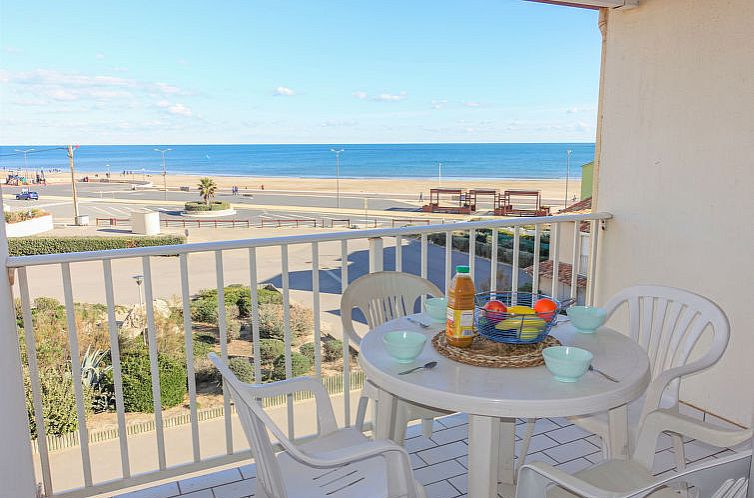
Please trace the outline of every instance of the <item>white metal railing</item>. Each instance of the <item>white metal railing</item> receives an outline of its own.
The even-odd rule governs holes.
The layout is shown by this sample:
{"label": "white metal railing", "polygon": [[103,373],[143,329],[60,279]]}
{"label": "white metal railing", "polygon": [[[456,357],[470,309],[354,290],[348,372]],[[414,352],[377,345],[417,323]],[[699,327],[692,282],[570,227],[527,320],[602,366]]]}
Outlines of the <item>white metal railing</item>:
{"label": "white metal railing", "polygon": [[[499,290],[498,232],[503,229],[513,232],[512,262],[509,269],[511,290],[517,290],[521,282],[520,253],[522,234],[533,234],[532,289],[540,289],[542,282],[539,275],[540,243],[544,234],[550,234],[549,258],[558,261],[563,230],[574,232],[573,271],[569,297],[576,297],[580,250],[579,225],[586,220],[591,223],[589,274],[586,302],[591,302],[596,265],[595,257],[601,224],[612,216],[605,213],[534,218],[499,219],[438,225],[337,232],[315,234],[76,253],[13,257],[7,258],[7,268],[16,270],[24,325],[24,336],[38,438],[37,442],[43,489],[47,497],[85,497],[250,458],[249,450],[234,448],[231,402],[226,393],[223,402],[225,453],[211,458],[202,455],[193,357],[189,257],[198,253],[214,254],[218,308],[218,324],[222,357],[228,359],[227,320],[224,303],[225,272],[224,256],[227,251],[243,249],[248,252],[248,276],[236,275],[238,279],[246,278],[250,288],[251,315],[250,319],[255,379],[261,379],[260,328],[257,288],[259,280],[257,251],[263,248],[279,248],[285,351],[285,377],[293,376],[291,319],[288,306],[291,300],[289,251],[293,247],[310,245],[311,301],[315,347],[314,371],[319,377],[322,373],[321,345],[323,332],[320,275],[320,249],[325,245],[339,247],[341,293],[358,272],[349,267],[349,245],[368,241],[369,267],[355,270],[375,272],[385,269],[385,241],[392,239],[394,270],[415,273],[447,287],[453,272],[453,262],[466,257],[453,249],[452,234],[469,233],[468,262],[479,286],[495,291]],[[120,458],[120,478],[103,482],[94,479],[82,385],[74,382],[83,483],[78,489],[60,489],[55,484],[43,414],[43,402],[39,377],[28,270],[45,264],[60,266],[61,272],[73,379],[80,378],[78,337],[71,272],[71,266],[87,262],[101,262],[114,379]],[[134,475],[131,468],[116,317],[112,262],[120,259],[138,259],[143,273],[149,354],[154,411],[154,437],[158,464],[150,472]],[[182,304],[190,416],[191,462],[168,467],[158,368],[158,350],[155,320],[152,257],[176,255],[178,259]],[[352,390],[348,340],[343,336],[343,421],[350,426],[351,407],[348,393]],[[476,255],[476,240],[481,230],[491,230],[491,252],[488,270],[480,270],[480,257]],[[287,429],[291,438],[297,434],[293,397],[287,399]],[[445,250],[430,245],[429,235],[445,233]],[[558,264],[553,264],[552,289],[545,289],[558,297]]]}

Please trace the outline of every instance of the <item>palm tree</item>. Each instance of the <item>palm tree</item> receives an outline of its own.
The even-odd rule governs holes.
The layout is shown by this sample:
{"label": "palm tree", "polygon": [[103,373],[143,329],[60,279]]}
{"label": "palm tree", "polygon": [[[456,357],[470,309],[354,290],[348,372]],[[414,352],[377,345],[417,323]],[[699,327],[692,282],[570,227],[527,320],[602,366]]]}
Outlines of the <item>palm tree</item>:
{"label": "palm tree", "polygon": [[211,178],[207,177],[202,177],[198,185],[200,195],[203,199],[206,205],[209,206],[212,198],[215,196],[218,187],[215,181]]}

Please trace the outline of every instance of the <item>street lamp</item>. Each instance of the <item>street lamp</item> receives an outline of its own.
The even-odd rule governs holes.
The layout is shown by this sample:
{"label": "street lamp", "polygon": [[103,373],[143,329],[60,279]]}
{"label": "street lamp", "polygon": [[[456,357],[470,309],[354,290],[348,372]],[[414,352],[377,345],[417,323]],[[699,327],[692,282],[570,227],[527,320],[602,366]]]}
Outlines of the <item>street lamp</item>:
{"label": "street lamp", "polygon": [[340,154],[345,150],[343,149],[331,149],[331,152],[334,152],[336,155],[336,207],[340,208],[340,200],[339,179],[339,158]]}
{"label": "street lamp", "polygon": [[166,160],[165,156],[166,152],[173,150],[169,148],[165,149],[160,149],[156,148],[153,150],[162,153],[163,173],[164,195],[164,199],[167,200],[167,191],[166,170]]}
{"label": "street lamp", "polygon": [[565,190],[564,205],[564,209],[567,208],[568,200],[568,186],[569,182],[570,164],[570,158],[572,151],[569,149],[565,151],[567,155],[566,168],[566,173]]}
{"label": "street lamp", "polygon": [[111,172],[111,168],[110,164],[106,164],[107,172],[107,183],[110,183]]}
{"label": "street lamp", "polygon": [[442,187],[442,163],[440,162],[438,162],[438,187]]}
{"label": "street lamp", "polygon": [[[144,301],[142,293],[142,284],[144,280],[144,276],[140,274],[138,275],[133,275],[132,277],[135,281],[137,285],[138,289],[139,301],[139,308],[141,315],[142,321],[145,313],[144,306]],[[143,332],[143,321],[142,324],[142,335],[144,335]],[[146,343],[146,336],[144,336],[145,345]]]}
{"label": "street lamp", "polygon": [[16,152],[20,152],[24,154],[25,174],[28,180],[29,173],[28,170],[28,165],[27,154],[35,150],[36,149],[33,148],[24,150],[15,149]]}

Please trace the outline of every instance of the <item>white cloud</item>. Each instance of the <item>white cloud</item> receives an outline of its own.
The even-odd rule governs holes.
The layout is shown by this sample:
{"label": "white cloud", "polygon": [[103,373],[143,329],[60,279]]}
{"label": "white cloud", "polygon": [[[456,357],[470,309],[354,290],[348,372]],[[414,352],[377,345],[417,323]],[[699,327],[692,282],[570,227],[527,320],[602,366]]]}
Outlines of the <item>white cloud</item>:
{"label": "white cloud", "polygon": [[97,60],[101,60],[105,59],[105,55],[102,53],[100,52],[96,54],[95,57]]}
{"label": "white cloud", "polygon": [[170,104],[169,102],[165,100],[161,100],[156,103],[157,107],[164,108],[166,108],[170,106]]}
{"label": "white cloud", "polygon": [[587,113],[591,113],[595,112],[595,108],[593,107],[582,107],[574,106],[565,109],[565,113],[568,114]]}
{"label": "white cloud", "polygon": [[476,101],[465,101],[463,104],[467,107],[478,108],[476,107],[481,107],[482,105],[480,102]]}
{"label": "white cloud", "polygon": [[444,99],[440,99],[442,100],[433,100],[431,101],[431,105],[433,109],[439,109],[443,108],[447,105],[448,101]]}
{"label": "white cloud", "polygon": [[404,100],[407,96],[407,92],[403,91],[397,94],[383,93],[377,96],[373,97],[373,100],[378,101],[397,101]]}
{"label": "white cloud", "polygon": [[23,52],[24,51],[16,47],[10,46],[5,46],[2,51],[8,54],[19,54]]}
{"label": "white cloud", "polygon": [[296,92],[292,89],[288,87],[282,86],[278,86],[275,90],[274,94],[277,96],[291,96],[295,95]]}
{"label": "white cloud", "polygon": [[368,98],[368,96],[367,92],[361,91],[357,91],[353,93],[353,96],[358,99],[363,100]]}
{"label": "white cloud", "polygon": [[356,126],[358,123],[352,120],[328,120],[321,123],[321,127],[349,127]]}
{"label": "white cloud", "polygon": [[122,66],[116,66],[111,69],[115,72],[127,72],[130,70],[126,67]]}
{"label": "white cloud", "polygon": [[189,118],[193,114],[191,109],[180,103],[176,103],[167,107],[167,111],[172,114],[185,116]]}

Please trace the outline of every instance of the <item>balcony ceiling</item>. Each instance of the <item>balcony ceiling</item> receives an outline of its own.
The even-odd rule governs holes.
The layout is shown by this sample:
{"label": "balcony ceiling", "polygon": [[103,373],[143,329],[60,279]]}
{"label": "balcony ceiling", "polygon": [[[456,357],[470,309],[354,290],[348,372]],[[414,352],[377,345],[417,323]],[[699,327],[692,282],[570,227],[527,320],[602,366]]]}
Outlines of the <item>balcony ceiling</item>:
{"label": "balcony ceiling", "polygon": [[592,9],[605,8],[628,9],[633,8],[638,6],[640,0],[574,0],[570,1],[564,0],[526,0],[542,3],[546,3]]}

